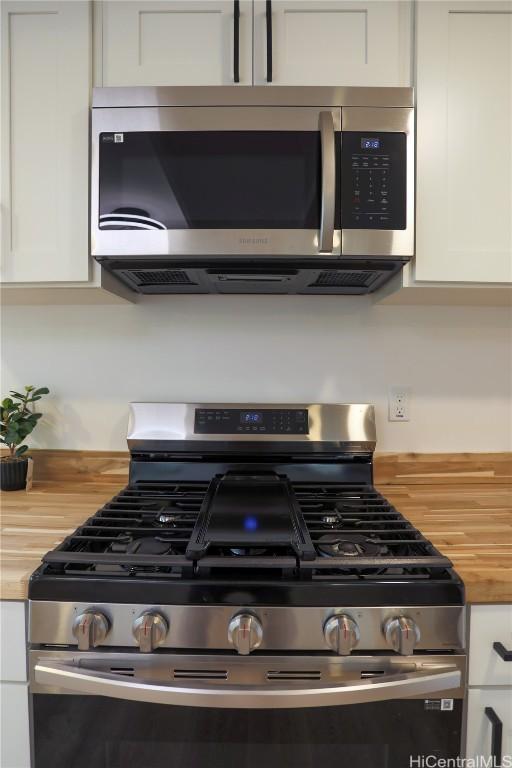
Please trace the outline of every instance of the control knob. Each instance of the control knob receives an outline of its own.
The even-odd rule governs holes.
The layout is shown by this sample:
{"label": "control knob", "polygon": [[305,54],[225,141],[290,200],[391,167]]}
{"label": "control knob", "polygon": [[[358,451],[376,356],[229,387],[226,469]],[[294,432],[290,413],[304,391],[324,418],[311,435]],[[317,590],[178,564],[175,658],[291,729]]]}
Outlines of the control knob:
{"label": "control knob", "polygon": [[151,611],[146,611],[137,618],[133,625],[133,634],[138,645],[142,653],[150,653],[164,642],[169,630],[169,625],[165,618],[159,613]]}
{"label": "control knob", "polygon": [[228,627],[228,639],[240,655],[247,655],[260,646],[263,638],[263,629],[260,620],[252,615],[247,613],[243,613],[234,616],[231,620]]}
{"label": "control knob", "polygon": [[345,614],[338,614],[330,617],[326,622],[324,626],[324,636],[327,643],[333,651],[340,655],[349,655],[354,647],[358,644],[360,637],[360,632],[357,623],[349,616]]}
{"label": "control knob", "polygon": [[384,626],[384,633],[387,642],[394,651],[406,656],[411,655],[420,639],[420,630],[416,623],[408,617],[403,616],[389,619]]}
{"label": "control knob", "polygon": [[77,641],[79,651],[86,651],[99,645],[104,641],[110,629],[110,622],[104,614],[93,609],[89,609],[78,615],[73,622],[72,632]]}

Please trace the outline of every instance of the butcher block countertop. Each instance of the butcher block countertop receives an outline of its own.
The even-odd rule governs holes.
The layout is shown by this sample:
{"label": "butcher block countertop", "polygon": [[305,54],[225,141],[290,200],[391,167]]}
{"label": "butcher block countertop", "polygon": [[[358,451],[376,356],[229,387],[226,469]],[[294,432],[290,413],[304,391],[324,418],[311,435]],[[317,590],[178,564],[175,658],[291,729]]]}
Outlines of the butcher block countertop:
{"label": "butcher block countertop", "polygon": [[[375,460],[375,484],[385,497],[450,559],[465,583],[467,601],[474,603],[497,603],[512,602],[512,454],[380,454]],[[40,564],[41,556],[60,542],[122,488],[127,482],[128,455],[123,453],[63,451],[34,451],[35,467],[32,490],[1,493],[1,599],[26,600],[30,574]]]}

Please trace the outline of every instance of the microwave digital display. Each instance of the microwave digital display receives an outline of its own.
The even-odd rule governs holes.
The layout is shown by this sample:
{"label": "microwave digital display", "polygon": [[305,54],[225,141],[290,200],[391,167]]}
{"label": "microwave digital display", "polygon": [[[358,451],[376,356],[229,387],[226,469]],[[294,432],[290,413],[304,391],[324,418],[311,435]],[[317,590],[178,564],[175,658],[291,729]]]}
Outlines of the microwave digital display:
{"label": "microwave digital display", "polygon": [[380,138],[361,138],[361,149],[380,149],[381,143]]}

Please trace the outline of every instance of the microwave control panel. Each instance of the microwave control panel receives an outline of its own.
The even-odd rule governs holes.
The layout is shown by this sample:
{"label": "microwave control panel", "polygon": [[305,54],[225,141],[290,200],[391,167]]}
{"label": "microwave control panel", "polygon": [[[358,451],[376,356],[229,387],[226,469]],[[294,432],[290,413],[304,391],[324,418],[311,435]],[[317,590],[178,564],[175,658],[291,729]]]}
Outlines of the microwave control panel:
{"label": "microwave control panel", "polygon": [[374,132],[357,132],[347,131],[342,133],[342,228],[347,229],[367,229],[400,230],[406,229],[406,133]]}

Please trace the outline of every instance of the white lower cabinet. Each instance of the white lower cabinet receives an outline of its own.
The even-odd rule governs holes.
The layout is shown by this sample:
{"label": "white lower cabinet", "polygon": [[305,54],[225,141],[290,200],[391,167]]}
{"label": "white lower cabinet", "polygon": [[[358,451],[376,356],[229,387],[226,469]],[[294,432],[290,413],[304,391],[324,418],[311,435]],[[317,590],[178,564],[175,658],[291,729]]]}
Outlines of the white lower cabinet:
{"label": "white lower cabinet", "polygon": [[[487,761],[492,755],[493,729],[495,738],[501,742],[502,767],[507,768],[512,768],[512,688],[476,688],[469,691],[468,700],[467,733],[467,757],[475,759],[483,756]],[[496,730],[500,728],[499,723],[501,723],[501,739]],[[497,722],[493,725],[492,719]],[[482,765],[489,764],[483,761]],[[497,761],[496,766],[501,765]]]}
{"label": "white lower cabinet", "polygon": [[475,605],[471,607],[470,626],[470,650],[469,673],[469,685],[473,687],[480,686],[507,686],[512,692],[512,661],[506,661],[507,653],[512,653],[512,605],[500,604],[490,604],[488,605]]}
{"label": "white lower cabinet", "polygon": [[0,691],[1,720],[0,729],[1,737],[0,764],[2,768],[30,768],[29,706],[28,689],[28,683],[10,682],[0,682]]}
{"label": "white lower cabinet", "polygon": [[[512,768],[512,662],[509,657],[512,650],[512,604],[471,605],[470,616],[468,698],[466,756],[473,759],[477,765],[503,766],[501,768]],[[493,757],[497,758],[494,763],[487,762]]]}
{"label": "white lower cabinet", "polygon": [[0,696],[0,768],[30,768],[29,698],[27,676],[25,603],[21,601],[5,601],[0,601],[0,633],[1,637]]}

